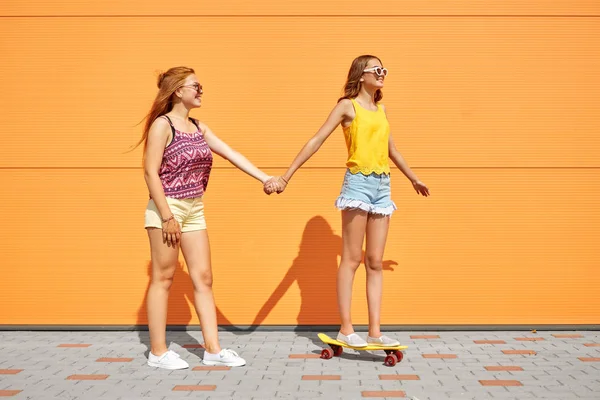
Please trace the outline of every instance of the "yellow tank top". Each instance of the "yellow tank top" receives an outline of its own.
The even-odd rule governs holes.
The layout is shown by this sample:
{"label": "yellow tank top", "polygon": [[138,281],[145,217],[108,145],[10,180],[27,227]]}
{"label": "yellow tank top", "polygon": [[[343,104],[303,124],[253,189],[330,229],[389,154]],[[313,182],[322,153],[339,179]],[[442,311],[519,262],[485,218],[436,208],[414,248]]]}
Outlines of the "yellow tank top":
{"label": "yellow tank top", "polygon": [[351,173],[355,174],[359,172],[368,175],[373,172],[379,174],[390,174],[388,144],[390,127],[384,111],[380,104],[377,105],[377,111],[371,111],[364,108],[357,103],[355,99],[351,99],[356,115],[350,126],[343,129],[348,152],[348,159],[346,165]]}

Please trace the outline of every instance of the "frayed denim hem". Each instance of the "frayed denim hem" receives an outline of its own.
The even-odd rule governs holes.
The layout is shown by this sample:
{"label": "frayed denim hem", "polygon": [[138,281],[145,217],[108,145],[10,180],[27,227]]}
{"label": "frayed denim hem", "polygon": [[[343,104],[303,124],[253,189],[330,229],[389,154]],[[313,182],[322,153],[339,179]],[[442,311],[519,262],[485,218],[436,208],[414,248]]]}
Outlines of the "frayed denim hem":
{"label": "frayed denim hem", "polygon": [[374,214],[387,216],[391,216],[392,214],[397,208],[393,200],[390,205],[385,207],[377,207],[359,200],[354,199],[350,199],[340,196],[336,199],[335,206],[340,210],[359,209],[365,211],[370,214]]}

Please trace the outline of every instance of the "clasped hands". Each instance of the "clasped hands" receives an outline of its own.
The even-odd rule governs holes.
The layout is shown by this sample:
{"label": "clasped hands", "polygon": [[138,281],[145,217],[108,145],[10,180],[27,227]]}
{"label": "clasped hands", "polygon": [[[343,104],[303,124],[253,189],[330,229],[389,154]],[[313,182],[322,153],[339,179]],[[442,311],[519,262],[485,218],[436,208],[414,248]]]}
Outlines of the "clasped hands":
{"label": "clasped hands", "polygon": [[263,189],[266,194],[269,195],[273,193],[282,193],[285,189],[288,183],[282,176],[273,176],[264,182],[264,186]]}

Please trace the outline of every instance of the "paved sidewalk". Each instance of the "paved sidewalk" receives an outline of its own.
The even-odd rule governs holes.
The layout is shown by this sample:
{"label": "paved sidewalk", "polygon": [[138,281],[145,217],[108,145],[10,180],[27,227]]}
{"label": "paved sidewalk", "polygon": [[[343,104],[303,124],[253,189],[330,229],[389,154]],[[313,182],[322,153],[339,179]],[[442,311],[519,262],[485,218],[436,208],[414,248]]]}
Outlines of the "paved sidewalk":
{"label": "paved sidewalk", "polygon": [[150,368],[146,364],[148,332],[14,332],[0,332],[0,395],[18,399],[176,399],[182,397],[204,399],[321,399],[404,398],[416,400],[484,399],[600,399],[600,331],[566,332],[385,332],[409,347],[402,362],[393,367],[384,366],[384,352],[360,353],[345,349],[343,356],[327,360],[318,358],[323,346],[313,332],[286,332],[220,333],[222,345],[238,351],[248,362],[248,366],[223,370],[203,367],[201,363],[202,349],[202,336],[200,332],[168,332],[171,347],[190,363],[190,370],[169,371]]}

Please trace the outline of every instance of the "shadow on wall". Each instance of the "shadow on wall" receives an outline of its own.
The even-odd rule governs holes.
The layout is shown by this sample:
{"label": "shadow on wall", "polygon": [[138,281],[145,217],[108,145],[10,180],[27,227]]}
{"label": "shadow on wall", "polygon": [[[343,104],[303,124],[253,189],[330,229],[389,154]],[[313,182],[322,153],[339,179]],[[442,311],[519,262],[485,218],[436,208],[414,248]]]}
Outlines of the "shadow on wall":
{"label": "shadow on wall", "polygon": [[[303,232],[298,254],[292,263],[283,279],[260,310],[254,320],[252,325],[254,329],[263,322],[294,282],[296,282],[301,292],[301,305],[297,320],[297,326],[295,331],[298,335],[307,337],[317,343],[321,343],[315,333],[308,332],[303,326],[308,325],[331,325],[333,320],[337,323],[339,319],[336,289],[336,283],[338,264],[338,258],[341,254],[342,248],[342,238],[336,235],[326,219],[321,216],[315,216],[308,221]],[[395,261],[388,260],[383,263],[383,269],[393,271],[392,265],[398,265]]]}

